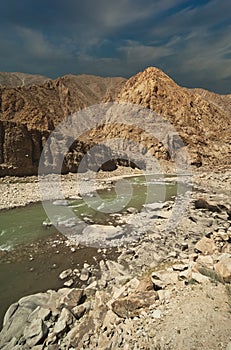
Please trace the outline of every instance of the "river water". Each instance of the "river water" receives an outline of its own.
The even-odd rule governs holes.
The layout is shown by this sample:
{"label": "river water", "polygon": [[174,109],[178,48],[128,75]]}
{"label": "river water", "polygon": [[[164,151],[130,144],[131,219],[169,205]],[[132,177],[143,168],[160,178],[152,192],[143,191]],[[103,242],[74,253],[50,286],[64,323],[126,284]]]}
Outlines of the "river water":
{"label": "river water", "polygon": [[[95,247],[90,247],[80,246],[76,249],[71,245],[67,244],[67,238],[57,230],[54,226],[48,227],[44,224],[50,222],[50,218],[48,218],[41,203],[35,203],[27,206],[13,209],[0,211],[0,322],[9,305],[25,295],[49,289],[56,289],[62,286],[62,282],[58,278],[59,273],[67,268],[81,268],[85,262],[92,264],[97,264],[101,259],[106,257]],[[156,179],[150,178],[147,186],[147,180],[143,175],[129,178],[129,182],[133,189],[131,198],[122,207],[119,211],[120,216],[126,213],[127,208],[134,208],[138,211],[142,210],[146,203],[163,202],[174,198],[179,190],[175,182],[168,178],[163,181],[157,181]],[[65,204],[72,210],[78,220],[83,220],[100,225],[112,225],[116,223],[114,213],[96,209],[102,206],[102,200],[108,204],[113,206],[118,195],[116,190],[116,186],[113,184],[108,188],[98,192],[99,197],[90,196],[93,206],[90,206],[88,202],[80,198],[68,201],[68,203],[61,203],[55,202],[50,204],[55,211],[60,208]],[[116,248],[111,248],[106,251],[107,258],[113,259],[117,255]],[[181,193],[185,192],[187,188],[183,185],[181,189]],[[153,194],[147,199],[148,192]],[[63,220],[62,216],[58,219]]]}

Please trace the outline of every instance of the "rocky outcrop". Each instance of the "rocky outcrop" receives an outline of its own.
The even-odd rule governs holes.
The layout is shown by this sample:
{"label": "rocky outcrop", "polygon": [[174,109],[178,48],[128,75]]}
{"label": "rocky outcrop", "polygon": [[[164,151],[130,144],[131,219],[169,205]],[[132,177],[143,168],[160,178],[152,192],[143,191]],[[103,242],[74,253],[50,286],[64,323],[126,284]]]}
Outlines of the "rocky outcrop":
{"label": "rocky outcrop", "polygon": [[0,121],[0,176],[9,175],[29,175],[36,174],[42,149],[42,143],[46,133],[42,133],[36,129],[28,130],[26,125],[10,122]]}
{"label": "rocky outcrop", "polygon": [[[229,164],[231,155],[230,150],[230,137],[229,133],[230,127],[230,108],[224,108],[224,104],[216,103],[220,96],[216,94],[209,99],[203,94],[199,93],[195,90],[186,89],[179,86],[163,72],[157,68],[149,67],[143,72],[139,73],[127,81],[122,88],[115,99],[117,101],[122,101],[137,104],[154,111],[168,120],[173,126],[183,140],[195,165],[202,165],[214,163]],[[226,102],[230,100],[230,96],[226,96]]]}
{"label": "rocky outcrop", "polygon": [[74,289],[64,288],[56,292],[51,290],[46,292],[24,297],[10,307],[5,315],[3,325],[3,329],[0,334],[0,348],[3,349],[17,349],[35,349],[39,345],[43,348],[42,344],[46,341],[47,346],[56,342],[67,333],[74,324],[78,318],[76,314],[76,307],[81,304],[84,306],[83,302],[84,300],[82,289]]}

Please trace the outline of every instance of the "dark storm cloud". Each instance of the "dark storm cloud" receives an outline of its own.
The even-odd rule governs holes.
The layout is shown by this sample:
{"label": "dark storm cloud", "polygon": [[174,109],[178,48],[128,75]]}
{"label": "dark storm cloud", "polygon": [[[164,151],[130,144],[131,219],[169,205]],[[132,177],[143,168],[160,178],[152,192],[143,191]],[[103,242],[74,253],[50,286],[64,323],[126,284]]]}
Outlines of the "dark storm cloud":
{"label": "dark storm cloud", "polygon": [[0,71],[20,71],[43,74],[54,77],[69,73],[77,74],[84,73],[113,76],[117,75],[128,76],[133,74],[149,65],[158,66],[163,69],[175,79],[180,84],[191,86],[200,86],[223,92],[230,92],[231,73],[230,16],[231,4],[229,0],[196,1],[182,0],[125,0],[109,1],[103,0],[69,1],[51,0],[47,1],[15,0],[0,3],[0,45],[1,49],[0,66]]}

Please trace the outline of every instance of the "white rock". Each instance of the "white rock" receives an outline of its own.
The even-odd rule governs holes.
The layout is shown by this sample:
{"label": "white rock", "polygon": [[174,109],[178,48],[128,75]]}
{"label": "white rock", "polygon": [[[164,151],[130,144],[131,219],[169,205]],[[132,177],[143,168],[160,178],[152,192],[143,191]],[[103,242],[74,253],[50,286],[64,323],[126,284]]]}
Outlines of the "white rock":
{"label": "white rock", "polygon": [[64,286],[69,287],[70,287],[74,284],[74,280],[72,279],[69,280],[64,283]]}
{"label": "white rock", "polygon": [[161,310],[158,309],[156,310],[152,313],[152,318],[157,319],[159,319],[162,315],[162,314]]}
{"label": "white rock", "polygon": [[72,272],[72,269],[68,269],[63,271],[62,271],[59,276],[60,279],[62,280],[70,276],[71,276]]}

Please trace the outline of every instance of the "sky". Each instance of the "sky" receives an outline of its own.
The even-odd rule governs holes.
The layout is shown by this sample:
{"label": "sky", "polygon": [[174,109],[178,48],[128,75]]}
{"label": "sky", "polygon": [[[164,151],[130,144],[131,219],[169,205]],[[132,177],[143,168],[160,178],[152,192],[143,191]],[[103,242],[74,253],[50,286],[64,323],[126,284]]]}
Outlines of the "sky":
{"label": "sky", "polygon": [[53,78],[67,74],[91,74],[103,76],[122,76],[127,78],[133,75],[149,66],[154,66],[160,68],[180,85],[190,87],[200,87],[220,93],[231,93],[231,0],[199,0],[195,1],[183,0],[41,0],[0,0],[0,71],[40,74]]}

